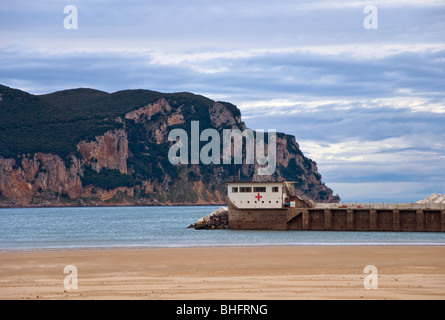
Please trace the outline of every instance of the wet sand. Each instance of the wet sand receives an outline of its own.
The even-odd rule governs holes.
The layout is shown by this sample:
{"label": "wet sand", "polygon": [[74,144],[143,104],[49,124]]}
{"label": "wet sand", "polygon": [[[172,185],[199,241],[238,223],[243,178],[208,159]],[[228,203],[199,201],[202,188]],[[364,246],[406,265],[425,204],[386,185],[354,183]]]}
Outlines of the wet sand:
{"label": "wet sand", "polygon": [[[445,246],[273,246],[265,247],[167,248],[67,250],[63,251],[0,252],[0,299],[180,299],[193,300],[210,299],[225,300],[240,299],[244,300],[257,299],[261,300],[308,299],[445,299]],[[63,271],[67,265],[76,266],[78,279],[78,289],[65,288],[65,278],[74,275]],[[368,264],[377,267],[377,274],[368,274],[363,271]],[[376,289],[366,289],[365,284],[373,285]],[[371,275],[377,276],[370,280]]]}

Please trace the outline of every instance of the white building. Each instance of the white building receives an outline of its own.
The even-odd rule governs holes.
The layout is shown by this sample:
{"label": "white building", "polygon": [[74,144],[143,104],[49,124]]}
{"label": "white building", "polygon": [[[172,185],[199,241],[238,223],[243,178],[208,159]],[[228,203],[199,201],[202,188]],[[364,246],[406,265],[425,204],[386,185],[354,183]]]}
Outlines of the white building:
{"label": "white building", "polygon": [[293,182],[230,182],[228,185],[228,198],[238,209],[272,209],[283,208],[287,206],[295,206],[295,202],[291,204],[290,200],[293,195]]}

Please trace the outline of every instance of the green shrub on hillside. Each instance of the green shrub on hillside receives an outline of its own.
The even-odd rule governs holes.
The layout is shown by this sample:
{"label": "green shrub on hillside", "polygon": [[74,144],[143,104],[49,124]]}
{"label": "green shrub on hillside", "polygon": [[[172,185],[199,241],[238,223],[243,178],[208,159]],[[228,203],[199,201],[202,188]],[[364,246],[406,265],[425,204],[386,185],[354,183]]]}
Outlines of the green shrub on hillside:
{"label": "green shrub on hillside", "polygon": [[105,190],[109,190],[114,189],[118,187],[134,187],[136,184],[136,182],[131,175],[122,174],[117,170],[103,169],[98,173],[90,167],[86,166],[85,168],[84,175],[81,179],[82,185],[85,187],[90,185],[95,186],[101,188]]}

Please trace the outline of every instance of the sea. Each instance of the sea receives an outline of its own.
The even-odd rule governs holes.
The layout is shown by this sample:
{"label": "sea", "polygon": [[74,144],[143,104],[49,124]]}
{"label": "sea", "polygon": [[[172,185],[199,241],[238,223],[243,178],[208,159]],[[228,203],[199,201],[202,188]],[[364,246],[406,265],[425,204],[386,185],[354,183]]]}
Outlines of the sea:
{"label": "sea", "polygon": [[413,232],[340,232],[318,231],[269,231],[223,230],[197,230],[187,227],[219,208],[211,206],[155,206],[153,207],[95,207],[63,208],[28,208],[0,209],[0,251],[25,251],[109,248],[158,248],[240,246],[272,246],[289,245],[312,246],[395,245],[445,245],[445,233]]}

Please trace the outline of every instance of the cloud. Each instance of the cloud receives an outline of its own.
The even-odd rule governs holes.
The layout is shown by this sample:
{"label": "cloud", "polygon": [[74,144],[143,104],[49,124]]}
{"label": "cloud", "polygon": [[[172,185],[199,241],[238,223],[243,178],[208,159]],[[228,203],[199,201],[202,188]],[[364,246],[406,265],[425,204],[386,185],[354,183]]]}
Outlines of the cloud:
{"label": "cloud", "polygon": [[413,203],[426,198],[439,188],[443,190],[445,186],[442,182],[426,183],[423,181],[418,182],[374,182],[352,183],[331,183],[330,187],[343,196],[342,202],[375,203]]}
{"label": "cloud", "polygon": [[[342,196],[344,201],[370,201],[381,200],[399,202],[411,195],[410,202],[419,200],[434,192],[441,192],[445,187],[445,169],[445,132],[442,127],[445,122],[445,114],[426,111],[418,111],[408,108],[391,108],[387,106],[358,107],[356,103],[349,105],[344,101],[341,108],[335,108],[336,103],[318,106],[315,101],[307,108],[300,107],[292,114],[293,107],[284,107],[285,101],[281,101],[280,107],[273,108],[274,115],[269,115],[259,109],[247,109],[248,123],[253,128],[275,128],[295,136],[304,154],[316,161],[325,183]],[[374,190],[377,184],[380,188],[378,192],[370,193],[366,190]],[[355,192],[359,186],[367,193]],[[412,188],[410,193],[405,193],[408,189]],[[369,183],[369,189],[364,187]],[[397,190],[392,188],[398,186]]]}
{"label": "cloud", "polygon": [[79,30],[63,29],[63,4],[55,0],[41,2],[18,0],[4,3],[0,9],[0,83],[38,94],[76,87],[90,87],[109,92],[125,89],[142,88],[166,92],[189,91],[218,100],[226,100],[238,105],[248,126],[252,128],[274,129],[295,135],[304,153],[317,161],[324,181],[345,199],[358,199],[357,186],[384,199],[410,196],[416,202],[426,192],[444,192],[445,134],[443,128],[445,121],[445,1],[373,1],[379,12],[379,29],[370,31],[363,28],[363,8],[369,1],[304,1],[282,0],[274,2],[258,0],[216,2],[207,0],[99,1],[76,0],[72,2],[79,9]]}
{"label": "cloud", "polygon": [[[189,1],[176,0],[162,1],[158,0],[144,1],[92,1],[76,0],[69,3],[77,6],[79,14],[79,29],[74,32],[65,30],[63,26],[63,9],[65,5],[56,0],[37,2],[29,0],[21,0],[2,4],[0,11],[0,35],[6,44],[44,48],[68,48],[74,50],[78,48],[93,48],[106,51],[115,49],[132,48],[151,50],[155,49],[182,51],[186,49],[192,51],[215,48],[235,50],[240,49],[266,49],[281,47],[319,46],[348,44],[367,54],[365,50],[360,50],[360,45],[367,47],[377,44],[406,43],[413,45],[424,42],[429,43],[443,42],[444,16],[445,5],[444,1],[373,1],[379,10],[380,24],[378,32],[369,32],[363,28],[363,8],[369,3],[365,1],[302,1],[282,0],[278,1],[252,0],[241,1],[230,0],[222,2],[197,0]],[[371,51],[377,51],[379,44]]]}

